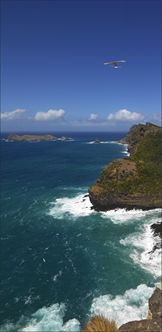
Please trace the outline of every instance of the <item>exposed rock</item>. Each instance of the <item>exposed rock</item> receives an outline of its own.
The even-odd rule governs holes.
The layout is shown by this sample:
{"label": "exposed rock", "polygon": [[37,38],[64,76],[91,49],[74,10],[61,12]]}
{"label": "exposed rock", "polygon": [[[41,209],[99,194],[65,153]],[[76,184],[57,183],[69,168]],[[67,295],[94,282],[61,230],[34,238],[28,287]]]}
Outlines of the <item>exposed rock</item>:
{"label": "exposed rock", "polygon": [[149,309],[152,314],[152,319],[162,319],[162,290],[159,288],[157,286],[154,292],[149,300]]}
{"label": "exposed rock", "polygon": [[149,314],[146,319],[138,321],[133,321],[122,325],[119,329],[119,331],[126,332],[147,332],[145,331],[152,332],[160,332],[162,327],[162,290],[158,287],[157,287],[149,300]]}
{"label": "exposed rock", "polygon": [[128,143],[128,147],[130,147],[131,153],[129,158],[115,160],[107,166],[97,180],[89,189],[89,197],[92,204],[96,210],[102,210],[104,211],[117,208],[122,208],[131,209],[135,208],[148,209],[158,208],[162,207],[162,171],[161,173],[162,165],[162,128],[151,124],[147,124],[145,125],[141,125],[133,126],[127,136],[123,141]]}
{"label": "exposed rock", "polygon": [[94,143],[97,144],[101,143],[100,142],[100,140],[99,139],[95,139]]}
{"label": "exposed rock", "polygon": [[153,228],[154,234],[155,236],[159,236],[162,240],[162,222],[159,223],[153,224],[151,226],[152,230]]}
{"label": "exposed rock", "polygon": [[123,325],[119,328],[119,331],[126,332],[148,332],[146,331],[153,332],[160,332],[160,326],[161,328],[160,321],[150,320],[144,319],[146,320],[136,321],[130,322]]}
{"label": "exposed rock", "polygon": [[134,151],[138,143],[140,143],[143,138],[148,134],[153,133],[157,133],[155,132],[159,131],[160,127],[154,124],[150,123],[145,123],[147,124],[140,124],[132,126],[128,133],[126,137],[120,140],[120,142],[124,144],[128,144],[128,150],[131,154]]}

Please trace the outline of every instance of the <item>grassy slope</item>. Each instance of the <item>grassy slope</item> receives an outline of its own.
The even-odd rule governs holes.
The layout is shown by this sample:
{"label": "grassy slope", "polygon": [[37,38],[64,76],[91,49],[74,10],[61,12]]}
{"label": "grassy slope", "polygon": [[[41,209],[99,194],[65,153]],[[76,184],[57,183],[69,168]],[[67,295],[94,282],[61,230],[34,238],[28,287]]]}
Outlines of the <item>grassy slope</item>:
{"label": "grassy slope", "polygon": [[156,193],[156,192],[161,191],[162,185],[162,131],[159,131],[155,133],[151,133],[145,136],[139,145],[137,145],[136,149],[132,155],[131,158],[132,160],[136,161],[136,163],[138,171],[138,187],[140,191],[144,191]]}
{"label": "grassy slope", "polygon": [[100,177],[94,185],[89,189],[95,192],[110,192],[134,194],[139,193],[156,194],[162,190],[161,184],[162,182],[162,131],[160,130],[154,133],[148,133],[136,147],[135,151],[132,154],[127,160],[131,162],[135,162],[136,166],[136,171],[131,171],[125,175],[124,172],[119,177],[120,161],[118,160],[115,161],[107,167],[105,169],[102,173]]}

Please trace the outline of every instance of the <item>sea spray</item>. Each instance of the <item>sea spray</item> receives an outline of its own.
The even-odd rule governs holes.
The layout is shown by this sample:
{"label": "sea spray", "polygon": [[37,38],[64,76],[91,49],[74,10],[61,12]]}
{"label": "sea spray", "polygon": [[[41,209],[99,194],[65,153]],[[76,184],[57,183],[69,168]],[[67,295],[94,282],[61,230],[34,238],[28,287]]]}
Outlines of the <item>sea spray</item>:
{"label": "sea spray", "polygon": [[80,330],[80,324],[78,320],[74,318],[64,323],[64,319],[66,308],[64,304],[60,304],[56,303],[48,307],[43,307],[39,309],[29,317],[22,316],[17,323],[13,324],[14,323],[8,323],[1,326],[0,329],[1,332],[55,332],[61,331],[70,332],[79,332]]}
{"label": "sea spray", "polygon": [[140,284],[136,289],[130,289],[126,291],[123,295],[118,295],[114,297],[110,294],[100,296],[94,299],[90,311],[90,316],[97,315],[102,315],[106,318],[115,320],[118,325],[119,326],[129,321],[138,320],[146,318],[148,311],[148,300],[153,292],[153,288],[149,287],[144,284]]}

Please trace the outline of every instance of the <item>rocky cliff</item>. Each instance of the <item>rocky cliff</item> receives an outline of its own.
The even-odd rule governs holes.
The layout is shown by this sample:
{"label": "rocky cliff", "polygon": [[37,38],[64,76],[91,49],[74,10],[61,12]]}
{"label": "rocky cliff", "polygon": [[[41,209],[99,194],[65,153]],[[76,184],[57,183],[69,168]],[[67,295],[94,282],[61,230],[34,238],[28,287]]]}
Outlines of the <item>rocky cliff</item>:
{"label": "rocky cliff", "polygon": [[100,176],[94,184],[89,189],[89,197],[94,209],[104,211],[116,208],[125,208],[130,209],[134,208],[149,209],[158,208],[162,207],[162,131],[161,127],[148,123],[145,126],[140,124],[132,127],[126,137],[120,141],[124,144],[128,144],[128,148],[130,152],[130,157],[116,160],[111,163],[105,168]]}
{"label": "rocky cliff", "polygon": [[120,142],[124,144],[128,144],[128,149],[130,153],[133,153],[137,145],[137,144],[141,142],[143,138],[144,137],[148,134],[153,133],[157,133],[155,132],[159,131],[159,126],[155,125],[156,124],[148,123],[148,122],[145,124],[140,124],[132,126],[129,131],[127,135],[127,136],[120,140]]}

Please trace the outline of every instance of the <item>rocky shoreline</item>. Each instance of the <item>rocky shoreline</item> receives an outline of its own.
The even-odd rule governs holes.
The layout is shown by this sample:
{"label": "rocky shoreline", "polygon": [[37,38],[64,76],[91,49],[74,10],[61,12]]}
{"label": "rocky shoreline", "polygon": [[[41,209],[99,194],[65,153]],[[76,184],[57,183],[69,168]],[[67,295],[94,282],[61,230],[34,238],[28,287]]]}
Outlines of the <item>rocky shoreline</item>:
{"label": "rocky shoreline", "polygon": [[132,127],[127,136],[119,142],[123,144],[128,144],[128,150],[130,153],[130,157],[115,160],[106,167],[96,181],[89,189],[89,198],[95,210],[100,211],[105,211],[117,208],[134,209],[141,209],[145,210],[157,208],[162,208],[162,176],[161,172],[162,166],[162,128],[147,122],[145,126],[140,124]]}
{"label": "rocky shoreline", "polygon": [[106,332],[146,332],[161,332],[162,322],[162,295],[161,284],[160,284],[158,285],[157,285],[153,293],[148,302],[149,306],[147,317],[144,319],[136,321],[131,321],[122,325],[118,328],[116,322],[112,320],[107,319],[102,316],[98,315],[99,316],[93,316],[87,324],[82,328],[81,332],[91,332],[95,331]]}
{"label": "rocky shoreline", "polygon": [[149,310],[146,319],[141,320],[139,321],[135,321],[129,322],[123,325],[119,328],[119,331],[126,332],[147,332],[145,331],[154,332],[160,332],[162,327],[162,294],[161,285],[158,285],[154,291],[152,295],[149,300]]}

